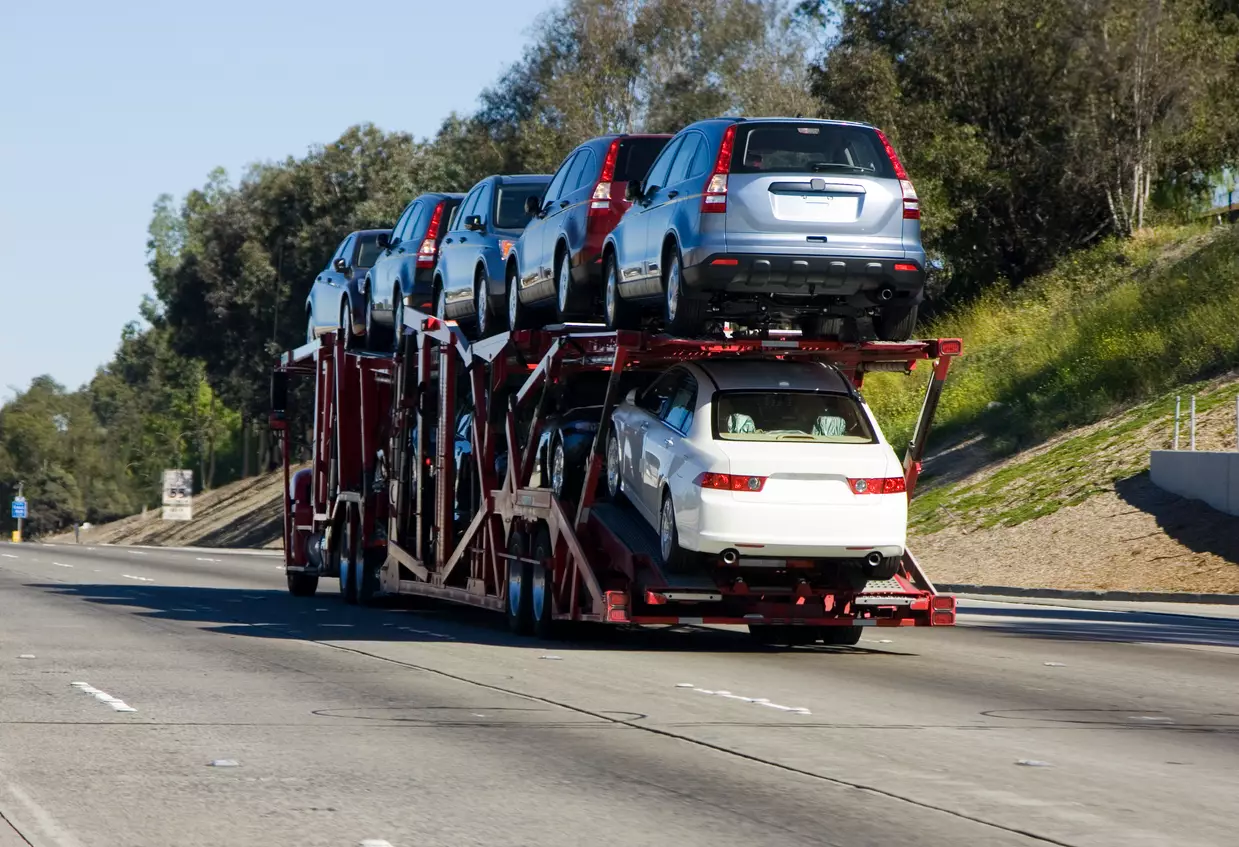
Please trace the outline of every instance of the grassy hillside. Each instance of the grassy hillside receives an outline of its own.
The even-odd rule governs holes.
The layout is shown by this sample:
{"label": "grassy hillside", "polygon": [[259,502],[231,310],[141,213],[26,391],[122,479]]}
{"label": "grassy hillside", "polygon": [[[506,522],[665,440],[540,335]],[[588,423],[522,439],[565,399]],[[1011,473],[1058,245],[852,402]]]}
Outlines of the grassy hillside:
{"label": "grassy hillside", "polygon": [[[927,491],[914,502],[914,526],[924,534],[958,522],[977,526],[1012,525],[1080,501],[1145,467],[1150,431],[1169,434],[1175,394],[1198,393],[1200,411],[1233,403],[1236,389],[1224,381],[1202,382],[1239,367],[1239,228],[1178,227],[1153,230],[1127,242],[1111,241],[1079,254],[1017,292],[1001,290],[921,328],[920,335],[964,338],[966,355],[957,363],[943,395],[932,447],[968,440],[991,461],[1031,450],[984,473]],[[866,396],[895,444],[904,441],[919,410],[923,381],[880,373],[866,380]],[[1106,419],[1104,425],[1071,432]],[[936,467],[925,478],[932,485]]]}
{"label": "grassy hillside", "polygon": [[[998,289],[971,305],[917,329],[920,335],[964,338],[966,354],[955,369],[944,393],[938,421],[940,431],[978,430],[991,439],[997,451],[1025,448],[1069,427],[1090,423],[1126,404],[1239,365],[1239,228],[1211,229],[1184,227],[1151,230],[1128,242],[1110,241],[1072,257],[1051,273],[1030,282],[1019,291]],[[866,382],[866,396],[894,438],[904,438],[920,406],[921,383],[891,375],[873,375]]]}

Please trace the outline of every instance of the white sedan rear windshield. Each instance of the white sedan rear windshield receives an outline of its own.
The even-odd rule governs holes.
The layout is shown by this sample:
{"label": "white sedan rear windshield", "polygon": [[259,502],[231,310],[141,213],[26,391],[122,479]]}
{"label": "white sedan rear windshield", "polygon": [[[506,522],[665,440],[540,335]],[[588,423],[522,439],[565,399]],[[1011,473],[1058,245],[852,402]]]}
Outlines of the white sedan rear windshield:
{"label": "white sedan rear windshield", "polygon": [[849,443],[876,443],[876,438],[858,402],[847,395],[813,392],[779,391],[729,391],[716,395],[714,406],[716,439],[732,441]]}

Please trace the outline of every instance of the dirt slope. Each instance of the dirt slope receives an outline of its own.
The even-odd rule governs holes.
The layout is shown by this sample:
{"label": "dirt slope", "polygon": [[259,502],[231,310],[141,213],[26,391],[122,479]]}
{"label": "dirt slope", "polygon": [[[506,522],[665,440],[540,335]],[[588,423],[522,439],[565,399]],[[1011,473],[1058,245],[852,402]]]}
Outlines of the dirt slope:
{"label": "dirt slope", "polygon": [[[162,521],[160,509],[91,528],[82,535],[81,542],[170,546],[195,546],[229,548],[282,548],[282,471],[229,484],[194,498],[194,519],[188,522]],[[73,541],[71,532],[46,540],[55,541]]]}
{"label": "dirt slope", "polygon": [[[1031,450],[997,461],[984,460],[984,443],[971,442],[944,450],[926,465],[929,486],[912,503],[909,544],[937,581],[1083,589],[1108,589],[1239,593],[1239,517],[1223,514],[1198,501],[1183,500],[1158,489],[1147,477],[1148,451],[1172,446],[1174,395],[1134,407],[1088,427],[1065,433]],[[1239,375],[1230,375],[1182,389],[1184,416],[1180,446],[1188,447],[1186,411],[1190,394],[1197,394],[1197,449],[1234,450],[1236,442],[1235,400],[1239,390]]]}

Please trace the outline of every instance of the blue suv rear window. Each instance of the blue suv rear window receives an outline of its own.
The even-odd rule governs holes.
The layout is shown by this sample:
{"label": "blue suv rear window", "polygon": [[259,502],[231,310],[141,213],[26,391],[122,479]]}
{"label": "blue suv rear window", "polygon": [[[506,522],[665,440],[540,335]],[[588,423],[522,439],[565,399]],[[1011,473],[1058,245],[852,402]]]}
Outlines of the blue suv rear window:
{"label": "blue suv rear window", "polygon": [[731,168],[732,173],[819,173],[852,174],[889,179],[895,179],[895,172],[876,133],[867,127],[836,124],[808,122],[803,124],[787,123],[742,123],[737,125]]}

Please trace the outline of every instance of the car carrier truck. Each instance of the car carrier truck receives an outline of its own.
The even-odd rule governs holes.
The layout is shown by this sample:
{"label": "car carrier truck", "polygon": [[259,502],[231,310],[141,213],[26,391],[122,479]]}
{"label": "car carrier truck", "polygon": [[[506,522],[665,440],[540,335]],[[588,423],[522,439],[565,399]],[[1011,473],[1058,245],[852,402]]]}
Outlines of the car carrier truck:
{"label": "car carrier truck", "polygon": [[[605,625],[744,625],[763,642],[777,644],[855,644],[865,626],[951,626],[955,620],[955,597],[938,593],[910,550],[904,553],[893,576],[857,584],[822,560],[747,567],[744,560],[703,559],[692,573],[665,568],[655,531],[628,508],[599,496],[606,424],[628,381],[682,362],[732,358],[801,359],[827,363],[859,389],[868,372],[929,370],[924,402],[902,464],[908,498],[913,495],[934,413],[951,363],[963,350],[959,339],[841,342],[762,335],[695,339],[577,324],[508,332],[470,343],[456,323],[406,309],[402,338],[393,354],[348,349],[341,333],[329,333],[283,355],[272,373],[270,424],[282,442],[284,476],[284,545],[288,590],[295,596],[313,596],[322,578],[337,579],[344,602],[367,604],[382,596],[413,595],[490,609],[506,615],[512,631],[550,638],[577,621]],[[574,400],[574,390],[587,384],[600,396],[600,421],[576,489],[556,497],[537,468],[537,447],[545,421]],[[309,467],[293,470],[292,425],[305,425],[312,456]]]}

